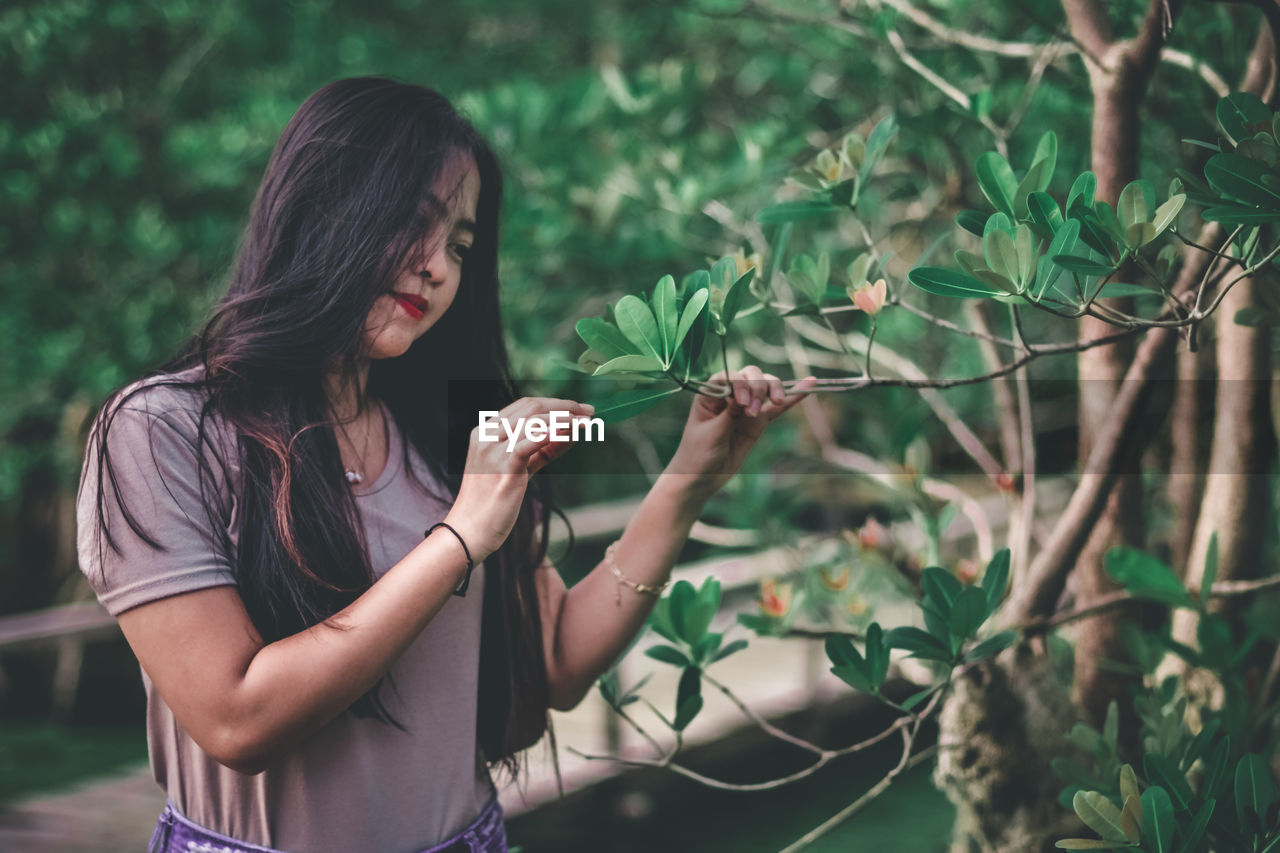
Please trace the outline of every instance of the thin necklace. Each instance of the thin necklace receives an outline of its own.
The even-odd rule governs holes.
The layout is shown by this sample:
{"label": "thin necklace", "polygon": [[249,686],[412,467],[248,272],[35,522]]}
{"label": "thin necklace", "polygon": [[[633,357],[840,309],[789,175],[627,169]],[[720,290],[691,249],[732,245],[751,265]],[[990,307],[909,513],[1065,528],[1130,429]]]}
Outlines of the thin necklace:
{"label": "thin necklace", "polygon": [[[369,446],[370,432],[366,429],[362,448],[357,458],[359,464],[359,468],[345,468],[344,476],[349,485],[357,485],[363,482],[364,478],[363,468],[365,467]],[[343,422],[338,422],[339,428],[351,449],[355,451],[355,446],[348,433]],[[381,422],[381,408],[379,404],[378,408],[379,418]],[[385,421],[383,427],[385,434]]]}

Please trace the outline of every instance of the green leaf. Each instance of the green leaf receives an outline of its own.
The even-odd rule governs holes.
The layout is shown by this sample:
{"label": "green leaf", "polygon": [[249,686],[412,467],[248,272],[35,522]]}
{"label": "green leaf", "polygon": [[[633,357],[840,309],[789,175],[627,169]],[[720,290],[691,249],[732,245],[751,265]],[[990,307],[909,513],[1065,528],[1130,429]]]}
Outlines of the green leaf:
{"label": "green leaf", "polygon": [[1048,194],[1044,192],[1033,192],[1028,196],[1027,205],[1032,221],[1042,237],[1052,240],[1065,221],[1055,200]]}
{"label": "green leaf", "polygon": [[623,355],[640,354],[640,350],[636,348],[616,326],[600,318],[584,318],[577,321],[575,330],[584,343],[607,359],[615,358]]}
{"label": "green leaf", "polygon": [[1069,213],[1078,201],[1087,209],[1092,209],[1094,203],[1097,181],[1095,174],[1090,171],[1086,171],[1078,176],[1074,182],[1068,194],[1066,209]]}
{"label": "green leaf", "polygon": [[952,636],[957,639],[969,638],[986,619],[988,614],[984,590],[972,586],[962,590],[953,603],[949,619],[949,626]]}
{"label": "green leaf", "polygon": [[[1123,240],[1126,230],[1121,223],[1114,209],[1106,201],[1095,201],[1093,212],[1097,222],[1107,234],[1115,240]],[[1111,254],[1108,250],[1103,254]]]}
{"label": "green leaf", "polygon": [[709,274],[707,270],[697,270],[683,277],[680,288],[680,296],[687,301],[699,290],[703,290],[709,288],[711,282]]}
{"label": "green leaf", "polygon": [[756,293],[757,297],[763,300],[771,296],[774,275],[785,258],[790,236],[794,226],[790,223],[785,223],[778,227],[770,248],[766,253],[764,270],[762,278],[757,280],[759,287]]}
{"label": "green leaf", "polygon": [[715,659],[713,656],[720,647],[723,637],[722,633],[710,632],[706,632],[696,643],[693,648],[693,655],[694,661],[701,663],[706,662],[708,658]]}
{"label": "green leaf", "polygon": [[995,655],[1017,642],[1018,634],[1017,630],[1005,630],[994,635],[973,646],[964,656],[966,661],[971,662],[987,658]]}
{"label": "green leaf", "polygon": [[788,274],[788,279],[795,288],[812,303],[817,305],[821,303],[826,284],[825,280],[821,278],[821,267],[806,255],[798,255],[792,262],[792,266]]}
{"label": "green leaf", "polygon": [[825,650],[829,660],[837,667],[848,667],[861,668],[865,662],[863,656],[854,646],[851,639],[845,636],[831,635],[825,639]]}
{"label": "green leaf", "polygon": [[1010,166],[1005,158],[997,152],[989,151],[980,156],[975,165],[975,171],[981,190],[996,209],[1012,219],[1017,219],[1017,214],[1013,204],[1018,190],[1018,183]]}
{"label": "green leaf", "polygon": [[893,629],[886,634],[885,641],[887,646],[909,652],[911,656],[945,662],[950,662],[952,658],[951,650],[935,637],[913,626],[906,626]]}
{"label": "green leaf", "polygon": [[1066,220],[1056,232],[1045,254],[1041,257],[1032,299],[1040,300],[1058,280],[1064,272],[1063,268],[1053,263],[1052,258],[1057,255],[1070,255],[1075,251],[1080,231],[1080,223],[1077,219]]}
{"label": "green leaf", "polygon": [[1246,812],[1251,811],[1264,823],[1267,818],[1267,811],[1276,797],[1276,786],[1266,762],[1259,754],[1250,753],[1241,757],[1237,765],[1234,789],[1237,815],[1242,826],[1248,825],[1246,821]]}
{"label": "green leaf", "polygon": [[1206,208],[1202,215],[1204,219],[1226,225],[1259,225],[1280,222],[1280,211],[1224,205],[1220,205]]}
{"label": "green leaf", "polygon": [[1153,224],[1149,222],[1142,222],[1127,226],[1124,243],[1131,249],[1137,249],[1155,239],[1157,233]]}
{"label": "green leaf", "polygon": [[1109,702],[1105,716],[1102,737],[1103,742],[1109,747],[1111,752],[1115,753],[1118,748],[1119,724],[1119,713],[1117,701],[1113,699]]}
{"label": "green leaf", "polygon": [[983,235],[986,217],[978,211],[970,209],[966,209],[959,212],[955,220],[958,225],[965,230],[979,237]]}
{"label": "green leaf", "polygon": [[677,731],[683,731],[692,721],[702,709],[704,701],[701,695],[695,695],[679,705],[674,719],[671,724],[672,728]]}
{"label": "green leaf", "polygon": [[1213,585],[1216,581],[1219,561],[1219,554],[1218,535],[1216,531],[1211,534],[1207,551],[1200,589],[1200,601],[1202,606],[1206,606],[1210,599]]}
{"label": "green leaf", "polygon": [[690,665],[690,659],[682,652],[673,646],[667,645],[659,645],[647,648],[643,654],[657,661],[681,667],[686,667]]}
{"label": "green leaf", "polygon": [[1155,753],[1146,753],[1143,758],[1143,766],[1149,780],[1161,786],[1166,795],[1172,797],[1178,808],[1184,810],[1189,808],[1193,795],[1185,776],[1168,757]]}
{"label": "green leaf", "polygon": [[1077,838],[1075,839],[1061,839],[1054,843],[1057,848],[1068,850],[1106,850],[1123,848],[1129,846],[1127,842],[1119,841],[1109,841],[1097,839],[1087,839]]}
{"label": "green leaf", "polygon": [[855,666],[839,666],[831,668],[831,672],[854,689],[862,692],[871,693],[876,692],[877,686],[873,681],[869,673]]}
{"label": "green leaf", "polygon": [[1047,159],[1038,159],[1034,163],[1017,187],[1014,197],[1014,211],[1021,218],[1025,212],[1029,212],[1028,205],[1029,196],[1036,192],[1044,192],[1047,188],[1052,177],[1054,162]]}
{"label": "green leaf", "polygon": [[677,387],[650,387],[622,392],[594,401],[594,417],[599,417],[606,424],[617,423],[646,411],[664,399],[680,392],[682,388]]}
{"label": "green leaf", "polygon": [[901,703],[902,708],[909,712],[919,704],[942,688],[942,683],[925,689],[913,694]]}
{"label": "green leaf", "polygon": [[932,566],[924,569],[922,575],[922,587],[926,601],[934,604],[943,616],[949,618],[953,602],[959,597],[964,588],[963,584],[950,572],[940,567]]}
{"label": "green leaf", "polygon": [[1140,796],[1140,791],[1136,774],[1132,766],[1127,763],[1121,766],[1119,774],[1119,787],[1121,796],[1126,802],[1131,797],[1136,797]]}
{"label": "green leaf", "polygon": [[711,663],[717,662],[748,647],[748,641],[745,639],[738,639],[722,647],[713,658]]}
{"label": "green leaf", "polygon": [[1112,578],[1136,596],[1158,601],[1175,606],[1192,606],[1191,599],[1182,583],[1170,568],[1155,557],[1135,549],[1118,547],[1110,549],[1105,557],[1106,570]]}
{"label": "green leaf", "polygon": [[755,274],[755,268],[751,268],[731,285],[726,295],[721,314],[723,322],[727,326],[732,323],[738,312],[749,289]]}
{"label": "green leaf", "polygon": [[691,329],[708,302],[709,290],[705,288],[695,291],[686,303],[681,313],[673,347],[673,351],[678,349],[683,343]]}
{"label": "green leaf", "polygon": [[697,592],[690,582],[682,580],[675,583],[669,595],[671,622],[678,636],[683,640],[690,640],[690,620],[697,617],[693,612],[697,604]]}
{"label": "green leaf", "polygon": [[653,290],[652,308],[657,324],[661,346],[661,358],[664,368],[670,366],[675,348],[675,343],[679,320],[674,278],[670,275],[665,275],[659,281]]}
{"label": "green leaf", "polygon": [[1174,823],[1174,808],[1168,793],[1161,786],[1155,785],[1148,788],[1142,795],[1144,838],[1151,842],[1154,853],[1172,853],[1172,846]]}
{"label": "green leaf", "polygon": [[1262,179],[1266,173],[1260,163],[1237,154],[1219,154],[1212,157],[1205,163],[1204,174],[1210,185],[1225,195],[1243,202],[1247,206],[1256,206],[1275,211],[1280,209],[1280,195]]}
{"label": "green leaf", "polygon": [[664,368],[662,363],[646,355],[625,355],[613,359],[599,366],[591,375],[598,376],[621,372],[634,373],[661,372]]}
{"label": "green leaf", "polygon": [[1079,818],[1091,829],[1099,834],[1103,840],[1128,842],[1122,826],[1122,818],[1121,811],[1107,797],[1095,791],[1078,791],[1073,798],[1073,808]]}
{"label": "green leaf", "polygon": [[1216,804],[1215,799],[1209,799],[1202,803],[1191,824],[1183,833],[1183,841],[1177,853],[1194,853],[1198,848],[1200,841],[1203,837],[1212,817]]}
{"label": "green leaf", "polygon": [[1097,298],[1122,298],[1140,296],[1160,296],[1158,292],[1147,286],[1117,282],[1110,282],[1103,286],[1097,293]]}
{"label": "green leaf", "polygon": [[781,202],[765,208],[756,214],[756,221],[763,225],[770,225],[781,224],[828,215],[842,208],[823,199],[822,201],[795,201]]}
{"label": "green leaf", "polygon": [[979,281],[963,273],[943,267],[918,267],[908,272],[908,280],[915,286],[932,294],[956,298],[988,298],[999,295],[1002,291]]}
{"label": "green leaf", "polygon": [[718,608],[721,595],[721,584],[717,578],[709,577],[702,584],[685,613],[683,637],[691,645],[699,643],[708,630]]}
{"label": "green leaf", "polygon": [[1013,236],[1015,228],[1015,223],[1005,213],[997,211],[989,216],[984,226],[983,237],[985,238],[987,234],[994,230],[1002,230]]}
{"label": "green leaf", "polygon": [[1143,223],[1151,221],[1155,195],[1154,187],[1149,180],[1141,179],[1130,182],[1121,192],[1117,208],[1118,215],[1123,226],[1127,229],[1137,223]]}
{"label": "green leaf", "polygon": [[1153,222],[1156,235],[1162,233],[1174,223],[1187,198],[1186,194],[1177,194],[1172,196],[1156,209]]}
{"label": "green leaf", "polygon": [[641,354],[650,356],[661,364],[663,362],[662,341],[658,326],[650,307],[638,297],[628,294],[620,299],[614,308],[616,320],[619,329]]}
{"label": "green leaf", "polygon": [[1141,837],[1142,813],[1140,794],[1135,788],[1134,792],[1128,795],[1122,795],[1123,803],[1121,808],[1122,824],[1127,840],[1135,844],[1139,842]]}
{"label": "green leaf", "polygon": [[1033,165],[1043,160],[1048,162],[1048,174],[1044,181],[1044,185],[1040,190],[1047,189],[1056,168],[1058,149],[1058,142],[1055,132],[1051,130],[1045,132],[1038,142],[1032,158]]}
{"label": "green leaf", "polygon": [[877,691],[886,678],[890,661],[889,650],[884,641],[883,631],[879,623],[873,622],[868,628],[865,642],[866,658],[872,681]]}
{"label": "green leaf", "polygon": [[993,229],[987,233],[983,240],[984,255],[988,266],[993,272],[1016,283],[1019,278],[1019,270],[1018,253],[1012,236],[1003,230]]}
{"label": "green leaf", "polygon": [[894,114],[889,114],[879,121],[869,135],[866,144],[866,153],[860,168],[859,177],[859,182],[864,184],[874,167],[883,155],[897,129],[897,122]]}
{"label": "green leaf", "polygon": [[868,282],[868,275],[872,261],[872,257],[870,253],[862,253],[856,257],[849,267],[848,273],[850,281],[849,287],[858,288],[864,285]]}
{"label": "green leaf", "polygon": [[983,284],[1001,291],[1001,295],[1019,293],[1018,288],[1014,281],[1005,276],[988,269],[978,269],[974,271],[977,279]]}
{"label": "green leaf", "polygon": [[1113,272],[1114,268],[1090,259],[1069,255],[1056,255],[1051,258],[1055,264],[1069,271],[1090,276],[1106,276]]}
{"label": "green leaf", "polygon": [[1237,144],[1254,136],[1253,127],[1260,124],[1270,125],[1272,121],[1272,111],[1259,99],[1250,93],[1238,92],[1222,98],[1217,105],[1216,114],[1219,124],[1228,137]]}
{"label": "green leaf", "polygon": [[982,574],[982,591],[987,594],[987,613],[995,612],[1005,594],[1005,589],[1009,588],[1009,548],[1001,548],[991,558]]}
{"label": "green leaf", "polygon": [[662,637],[674,643],[681,642],[670,617],[670,596],[660,599],[655,605],[648,619],[649,626]]}
{"label": "green leaf", "polygon": [[1015,245],[1018,262],[1018,273],[1017,277],[1018,291],[1023,292],[1033,283],[1036,272],[1036,266],[1039,256],[1038,252],[1039,248],[1038,241],[1035,241],[1031,227],[1025,224],[1020,224],[1016,230]]}

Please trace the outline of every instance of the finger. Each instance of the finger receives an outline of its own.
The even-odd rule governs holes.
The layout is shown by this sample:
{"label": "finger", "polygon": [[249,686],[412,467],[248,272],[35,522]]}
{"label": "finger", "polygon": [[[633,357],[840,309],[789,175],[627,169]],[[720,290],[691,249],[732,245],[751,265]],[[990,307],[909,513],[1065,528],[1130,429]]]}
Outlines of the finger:
{"label": "finger", "polygon": [[776,406],[784,405],[786,401],[786,394],[782,382],[778,377],[771,374],[765,374],[764,377],[766,383],[769,400]]}
{"label": "finger", "polygon": [[808,376],[798,382],[793,388],[791,392],[785,396],[784,402],[780,408],[779,414],[791,408],[808,396],[817,385],[817,379],[813,376]]}
{"label": "finger", "polygon": [[[544,423],[544,428],[537,430],[539,437],[531,438],[529,429],[530,423],[526,422],[525,427],[511,446],[510,452],[526,464],[540,453],[545,454],[547,462],[569,450],[573,443],[574,436],[579,436],[580,440],[591,440],[592,435],[589,425],[590,419],[585,416],[578,416],[571,419],[567,428],[561,423],[562,429],[554,431]],[[574,424],[585,424],[586,429],[576,430]]]}
{"label": "finger", "polygon": [[512,421],[519,417],[528,417],[535,414],[549,413],[553,411],[568,411],[572,414],[579,415],[589,415],[594,413],[594,407],[588,404],[566,399],[539,397],[523,397],[506,406],[498,415]]}
{"label": "finger", "polygon": [[768,395],[768,387],[761,369],[754,365],[748,365],[739,372],[742,380],[739,384],[745,386],[746,394],[745,408],[748,415],[755,416],[759,414],[762,406]]}
{"label": "finger", "polygon": [[536,473],[548,464],[566,453],[571,446],[569,442],[555,442],[540,447],[529,456],[526,462],[526,470],[531,475]]}

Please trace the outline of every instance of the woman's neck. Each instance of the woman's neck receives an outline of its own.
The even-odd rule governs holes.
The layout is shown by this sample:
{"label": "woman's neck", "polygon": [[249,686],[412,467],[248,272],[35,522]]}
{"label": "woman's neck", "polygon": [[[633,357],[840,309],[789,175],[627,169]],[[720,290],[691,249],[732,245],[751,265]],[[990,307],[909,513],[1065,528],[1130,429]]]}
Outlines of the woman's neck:
{"label": "woman's neck", "polygon": [[370,363],[368,359],[360,359],[357,363],[354,372],[332,371],[326,377],[326,392],[331,410],[338,423],[354,421],[366,407],[369,401],[366,395]]}

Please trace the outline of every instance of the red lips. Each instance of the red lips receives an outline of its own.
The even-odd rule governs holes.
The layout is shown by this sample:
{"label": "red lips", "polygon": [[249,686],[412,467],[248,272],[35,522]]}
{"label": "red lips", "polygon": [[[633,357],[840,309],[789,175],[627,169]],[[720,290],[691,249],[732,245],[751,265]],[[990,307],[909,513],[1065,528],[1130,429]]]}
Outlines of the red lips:
{"label": "red lips", "polygon": [[420,295],[408,293],[395,292],[391,294],[396,302],[412,319],[417,320],[423,317],[428,307],[428,301]]}

